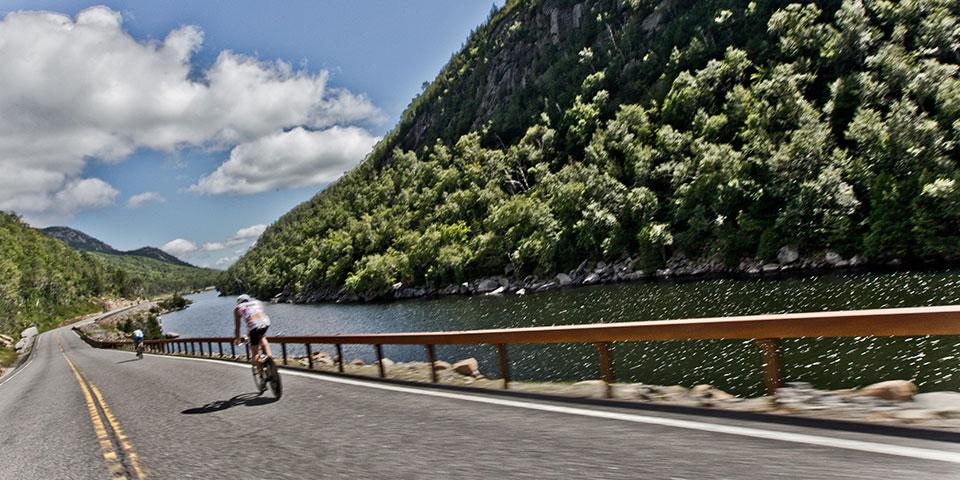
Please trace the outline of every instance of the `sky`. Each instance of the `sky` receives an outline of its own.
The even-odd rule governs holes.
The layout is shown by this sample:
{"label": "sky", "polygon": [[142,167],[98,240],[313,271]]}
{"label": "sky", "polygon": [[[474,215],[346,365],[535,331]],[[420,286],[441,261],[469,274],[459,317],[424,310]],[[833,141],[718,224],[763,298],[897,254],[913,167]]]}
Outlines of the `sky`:
{"label": "sky", "polygon": [[33,226],[65,225],[76,228],[122,250],[154,245],[197,265],[225,268],[252,245],[266,226],[359,163],[377,141],[390,130],[425,81],[431,81],[472,30],[486,19],[494,2],[490,0],[234,1],[228,2],[152,1],[119,2],[5,1],[0,6],[0,156],[0,210],[15,212]]}

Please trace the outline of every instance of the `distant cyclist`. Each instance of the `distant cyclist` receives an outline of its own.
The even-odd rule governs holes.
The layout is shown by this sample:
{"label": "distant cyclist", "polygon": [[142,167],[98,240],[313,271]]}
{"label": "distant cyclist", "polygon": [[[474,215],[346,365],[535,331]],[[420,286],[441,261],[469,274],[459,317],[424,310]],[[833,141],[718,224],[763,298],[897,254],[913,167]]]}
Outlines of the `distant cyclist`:
{"label": "distant cyclist", "polygon": [[132,334],[132,338],[137,356],[138,358],[142,358],[142,353],[144,345],[144,335],[141,329],[136,329]]}
{"label": "distant cyclist", "polygon": [[259,359],[259,348],[263,348],[264,353],[268,358],[272,356],[265,334],[270,325],[270,320],[264,310],[261,302],[243,293],[243,295],[238,296],[234,310],[235,329],[234,344],[240,344],[240,326],[241,322],[245,323],[249,339],[252,360],[257,369],[258,374],[262,374],[262,365]]}
{"label": "distant cyclist", "polygon": [[144,334],[142,330],[137,329],[132,332],[132,338],[135,348],[142,348],[144,339]]}

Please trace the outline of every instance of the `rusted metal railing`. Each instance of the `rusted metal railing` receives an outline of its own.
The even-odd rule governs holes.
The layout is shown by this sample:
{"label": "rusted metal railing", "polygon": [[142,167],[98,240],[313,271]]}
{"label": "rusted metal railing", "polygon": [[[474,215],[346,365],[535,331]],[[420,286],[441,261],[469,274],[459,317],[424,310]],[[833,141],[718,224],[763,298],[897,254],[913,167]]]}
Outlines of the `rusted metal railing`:
{"label": "rusted metal railing", "polygon": [[[519,344],[574,343],[593,344],[597,350],[598,374],[607,385],[607,396],[612,395],[610,385],[614,382],[613,357],[610,346],[614,342],[642,342],[676,340],[756,340],[763,357],[762,367],[767,391],[772,394],[783,383],[779,340],[792,338],[891,336],[960,335],[960,306],[927,307],[744,316],[563,326],[441,332],[318,335],[314,336],[268,336],[269,343],[282,345],[283,361],[287,365],[287,345],[303,345],[308,355],[308,367],[313,368],[312,345],[327,344],[336,347],[338,371],[344,372],[343,345],[373,345],[381,378],[387,375],[382,349],[383,345],[420,345],[425,347],[431,367],[431,380],[437,383],[435,346],[440,345],[486,344],[496,348],[503,388],[507,388],[511,380],[507,346]],[[231,336],[146,341],[152,350],[159,353],[186,354],[189,348],[190,355],[213,356],[211,342],[232,342]],[[116,348],[118,344],[98,342],[101,347]],[[231,344],[230,358],[237,359],[236,352]],[[204,353],[203,343],[209,346]]]}

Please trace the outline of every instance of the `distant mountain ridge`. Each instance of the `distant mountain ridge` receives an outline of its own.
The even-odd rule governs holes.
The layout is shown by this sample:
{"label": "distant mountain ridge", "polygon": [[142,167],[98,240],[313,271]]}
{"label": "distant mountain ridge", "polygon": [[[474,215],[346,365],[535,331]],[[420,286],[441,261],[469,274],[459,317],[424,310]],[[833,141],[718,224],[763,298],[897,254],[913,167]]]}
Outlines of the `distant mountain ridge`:
{"label": "distant mountain ridge", "polygon": [[192,267],[194,266],[155,247],[145,247],[128,251],[119,251],[108,244],[85,233],[69,227],[58,226],[43,228],[42,232],[65,243],[75,249],[81,251],[96,252],[115,255],[136,256],[151,258],[176,265]]}

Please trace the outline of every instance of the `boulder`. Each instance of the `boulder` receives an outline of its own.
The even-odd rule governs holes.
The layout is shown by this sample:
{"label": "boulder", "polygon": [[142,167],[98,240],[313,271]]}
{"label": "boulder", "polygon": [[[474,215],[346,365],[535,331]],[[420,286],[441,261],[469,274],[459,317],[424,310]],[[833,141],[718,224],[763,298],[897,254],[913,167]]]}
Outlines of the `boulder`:
{"label": "boulder", "polygon": [[572,284],[573,282],[572,278],[568,275],[564,273],[558,273],[554,279],[555,283],[562,287],[568,286]]}
{"label": "boulder", "polygon": [[31,337],[37,335],[38,331],[37,327],[33,326],[26,329],[21,332],[21,338],[26,338]]}
{"label": "boulder", "polygon": [[933,392],[916,394],[913,398],[914,404],[919,408],[942,411],[953,411],[960,412],[960,392],[945,392]]}
{"label": "boulder", "polygon": [[526,294],[527,293],[525,288],[520,288],[520,289],[516,291],[516,295],[522,296]]}
{"label": "boulder", "polygon": [[453,366],[448,362],[440,360],[434,362],[434,368],[438,371],[446,370],[450,370]]}
{"label": "boulder", "polygon": [[395,363],[393,360],[392,360],[388,358],[384,357],[380,363],[386,368],[394,367]]}
{"label": "boulder", "polygon": [[827,251],[824,256],[824,261],[828,264],[832,266],[836,266],[840,263],[844,261],[843,257],[838,253],[831,251]]}
{"label": "boulder", "polygon": [[500,284],[498,280],[494,278],[489,278],[481,280],[478,284],[476,291],[479,293],[486,293],[494,290],[500,286]]}
{"label": "boulder", "polygon": [[767,263],[769,264],[764,264],[762,267],[762,272],[765,273],[772,273],[777,271],[780,269],[780,265],[775,263]]}
{"label": "boulder", "polygon": [[476,377],[480,376],[479,368],[479,364],[476,359],[471,357],[471,358],[464,359],[452,364],[451,369],[460,374],[466,376],[472,376]]}
{"label": "boulder", "polygon": [[858,391],[857,394],[888,400],[901,402],[912,400],[918,389],[914,382],[907,380],[890,380],[866,386]]}
{"label": "boulder", "polygon": [[544,291],[550,290],[556,288],[557,284],[553,282],[549,282],[535,287],[535,291],[539,292]]}
{"label": "boulder", "polygon": [[587,285],[595,284],[600,282],[600,276],[595,273],[592,273],[588,275],[583,279],[582,284]]}
{"label": "boulder", "polygon": [[799,253],[798,249],[794,246],[784,246],[779,250],[777,255],[777,259],[779,263],[784,265],[792,263],[799,259]]}
{"label": "boulder", "polygon": [[322,352],[322,351],[313,354],[314,363],[317,364],[317,363],[325,365],[331,366],[335,364],[334,358],[330,356],[327,352]]}
{"label": "boulder", "polygon": [[689,391],[690,395],[705,399],[718,400],[729,400],[735,398],[734,396],[722,390],[706,384],[693,386]]}
{"label": "boulder", "polygon": [[364,366],[365,364],[365,362],[363,360],[359,359],[353,359],[349,364],[353,366]]}
{"label": "boulder", "polygon": [[865,260],[862,256],[858,255],[853,256],[849,261],[850,266],[857,266],[865,264]]}
{"label": "boulder", "polygon": [[506,289],[507,288],[503,286],[499,286],[499,287],[489,292],[485,293],[485,295],[492,296],[498,296],[503,295]]}
{"label": "boulder", "polygon": [[642,271],[635,271],[630,273],[624,274],[621,278],[625,281],[634,281],[639,280],[646,277],[646,273]]}

